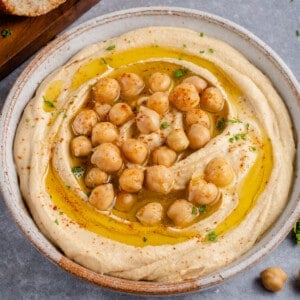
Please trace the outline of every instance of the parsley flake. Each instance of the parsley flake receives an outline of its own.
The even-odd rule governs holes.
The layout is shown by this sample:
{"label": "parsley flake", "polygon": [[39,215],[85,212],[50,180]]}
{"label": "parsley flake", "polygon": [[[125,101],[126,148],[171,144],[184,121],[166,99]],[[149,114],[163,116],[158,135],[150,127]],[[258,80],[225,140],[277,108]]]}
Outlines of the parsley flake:
{"label": "parsley flake", "polygon": [[206,211],[206,205],[201,205],[199,208],[199,212],[201,213],[205,213]]}
{"label": "parsley flake", "polygon": [[111,45],[109,46],[104,50],[110,51],[115,49],[115,45]]}
{"label": "parsley flake", "polygon": [[107,64],[107,61],[103,58],[101,58],[102,62],[105,64]]}
{"label": "parsley flake", "polygon": [[232,135],[234,136],[229,138],[229,142],[232,143],[235,141],[244,140],[246,140],[246,137],[247,133],[239,133],[234,135]]}
{"label": "parsley flake", "polygon": [[83,167],[79,166],[75,166],[71,168],[71,172],[73,173],[76,178],[79,178],[83,176],[85,169]]}
{"label": "parsley flake", "polygon": [[55,106],[53,102],[48,100],[43,96],[44,104],[51,108],[54,108]]}
{"label": "parsley flake", "polygon": [[174,71],[173,76],[175,78],[181,78],[182,76],[186,75],[188,71],[185,69],[176,69],[178,70]]}
{"label": "parsley flake", "polygon": [[63,215],[63,212],[61,211],[58,213],[61,215]]}
{"label": "parsley flake", "polygon": [[169,126],[168,122],[162,122],[161,124],[161,128],[165,129],[169,127],[170,125]]}
{"label": "parsley flake", "polygon": [[224,117],[223,117],[219,119],[218,119],[216,127],[217,127],[218,131],[222,131],[225,127],[226,125],[226,121]]}
{"label": "parsley flake", "polygon": [[59,225],[59,223],[57,219],[55,219],[54,223],[58,225]]}
{"label": "parsley flake", "polygon": [[200,37],[203,37],[205,35],[203,34],[205,33],[201,32],[199,33]]}
{"label": "parsley flake", "polygon": [[216,235],[215,231],[210,231],[207,236],[208,236],[209,241],[212,241],[213,242],[217,241],[217,233]]}
{"label": "parsley flake", "polygon": [[143,242],[147,242],[147,238],[145,237],[143,237]]}
{"label": "parsley flake", "polygon": [[233,124],[236,123],[242,123],[242,121],[235,117],[236,118],[230,119],[227,121],[231,123]]}
{"label": "parsley flake", "polygon": [[28,119],[27,117],[25,120],[26,123],[29,123],[30,121],[29,117]]}
{"label": "parsley flake", "polygon": [[300,244],[300,218],[296,223],[293,229],[294,234],[296,239],[296,242],[299,246]]}
{"label": "parsley flake", "polygon": [[215,50],[213,48],[209,48],[209,52],[212,53],[214,53]]}
{"label": "parsley flake", "polygon": [[298,30],[296,30],[296,36],[299,37],[300,35],[300,31]]}
{"label": "parsley flake", "polygon": [[8,29],[3,29],[1,33],[1,35],[4,39],[5,38],[9,36],[12,35],[12,30]]}
{"label": "parsley flake", "polygon": [[199,53],[201,54],[205,53],[205,50],[200,50]]}
{"label": "parsley flake", "polygon": [[197,211],[197,207],[193,206],[192,208],[192,212],[191,212],[193,215],[197,215],[198,209]]}
{"label": "parsley flake", "polygon": [[250,147],[250,151],[254,152],[255,150],[256,152],[256,147],[252,146]]}

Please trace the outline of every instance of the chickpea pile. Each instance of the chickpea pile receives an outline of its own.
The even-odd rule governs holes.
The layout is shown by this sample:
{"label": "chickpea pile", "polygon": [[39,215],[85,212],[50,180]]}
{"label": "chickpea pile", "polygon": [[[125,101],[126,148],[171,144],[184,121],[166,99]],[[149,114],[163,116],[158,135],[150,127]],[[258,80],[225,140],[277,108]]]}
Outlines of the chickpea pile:
{"label": "chickpea pile", "polygon": [[[106,211],[113,209],[127,213],[133,209],[138,200],[138,193],[143,189],[162,194],[167,194],[171,192],[174,184],[174,175],[170,168],[178,160],[184,151],[195,151],[205,146],[211,140],[211,119],[208,114],[219,112],[223,109],[224,99],[219,89],[209,85],[206,81],[198,76],[191,76],[187,77],[174,87],[172,78],[167,74],[155,72],[145,81],[141,76],[135,73],[126,72],[115,78],[100,78],[91,88],[92,96],[90,108],[85,108],[76,115],[71,124],[74,135],[70,144],[72,155],[77,158],[84,160],[88,166],[85,171],[84,178],[85,185],[91,190],[88,200],[90,204],[99,210]],[[147,226],[159,225],[166,217],[174,226],[183,227],[192,223],[199,214],[193,210],[195,206],[212,204],[221,198],[219,188],[228,185],[233,180],[234,172],[226,160],[220,157],[216,157],[207,164],[202,177],[189,182],[186,199],[177,199],[165,208],[161,203],[158,196],[156,201],[149,202],[135,211],[136,220]],[[172,109],[183,113],[184,127],[170,127],[163,144],[150,151],[146,143],[139,139],[139,135],[147,135],[164,130],[171,125],[162,123],[163,118]],[[138,133],[120,142],[119,138],[121,126],[133,119]],[[146,101],[136,109],[133,103],[140,97],[145,97]]]}

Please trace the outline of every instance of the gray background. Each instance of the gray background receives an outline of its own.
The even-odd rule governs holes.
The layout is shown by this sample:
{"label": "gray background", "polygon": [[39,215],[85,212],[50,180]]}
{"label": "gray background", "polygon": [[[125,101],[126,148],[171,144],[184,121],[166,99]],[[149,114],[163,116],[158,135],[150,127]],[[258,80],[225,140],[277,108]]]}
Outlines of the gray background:
{"label": "gray background", "polygon": [[[0,199],[0,299],[134,299],[135,297],[109,291],[80,280],[65,272],[42,256],[24,237],[13,221],[1,197]],[[228,19],[244,27],[252,32],[274,49],[290,68],[298,80],[300,76],[300,37],[296,37],[296,30],[300,30],[300,0],[294,0],[218,0],[176,0],[163,1],[159,0],[144,1],[132,0],[103,0],[75,22],[71,27],[97,16],[118,10],[141,6],[177,6],[197,9],[209,12]],[[300,265],[300,246],[296,247],[291,233],[274,252],[251,268],[221,284],[207,290],[187,295],[181,295],[177,298],[189,300],[202,298],[211,299],[300,299],[300,285],[296,285],[296,278]],[[284,290],[275,294],[268,292],[262,288],[258,278],[259,274],[263,269],[273,265],[279,265],[288,273],[288,280]],[[14,81],[28,63],[24,64],[0,82],[0,92],[1,108]],[[136,297],[136,299],[153,299],[153,297]]]}

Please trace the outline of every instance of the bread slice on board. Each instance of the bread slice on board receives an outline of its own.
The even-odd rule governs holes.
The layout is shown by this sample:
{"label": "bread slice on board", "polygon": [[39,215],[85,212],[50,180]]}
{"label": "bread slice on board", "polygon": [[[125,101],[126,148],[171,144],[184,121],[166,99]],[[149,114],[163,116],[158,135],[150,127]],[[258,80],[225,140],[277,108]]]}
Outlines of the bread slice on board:
{"label": "bread slice on board", "polygon": [[45,14],[58,6],[66,1],[67,0],[0,0],[0,12],[13,15],[26,16],[33,17]]}

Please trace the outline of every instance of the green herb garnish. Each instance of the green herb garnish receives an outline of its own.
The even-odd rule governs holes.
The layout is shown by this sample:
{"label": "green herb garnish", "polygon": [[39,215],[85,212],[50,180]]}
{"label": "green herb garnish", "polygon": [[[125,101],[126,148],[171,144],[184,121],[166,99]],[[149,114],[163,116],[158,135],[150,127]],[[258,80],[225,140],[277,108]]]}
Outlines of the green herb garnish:
{"label": "green herb garnish", "polygon": [[212,53],[214,53],[215,50],[213,48],[209,48],[209,52]]}
{"label": "green herb garnish", "polygon": [[229,138],[229,142],[232,143],[235,141],[244,140],[246,140],[246,137],[247,133],[239,133],[234,135],[232,135],[234,136]]}
{"label": "green herb garnish", "polygon": [[300,218],[296,223],[293,229],[294,234],[295,236],[296,242],[299,246],[300,242]]}
{"label": "green herb garnish", "polygon": [[161,124],[161,128],[165,129],[169,127],[170,125],[169,126],[168,122],[162,122]]}
{"label": "green herb garnish", "polygon": [[110,51],[115,49],[115,45],[111,45],[109,46],[104,50]]}
{"label": "green herb garnish", "polygon": [[250,151],[254,152],[255,150],[256,152],[256,147],[252,146],[250,147]]}
{"label": "green herb garnish", "polygon": [[186,75],[188,71],[185,69],[176,69],[178,70],[174,71],[173,76],[175,78],[181,78],[182,76]]}
{"label": "green herb garnish", "polygon": [[29,117],[28,119],[27,117],[25,120],[26,123],[29,123],[30,121]]}
{"label": "green herb garnish", "polygon": [[296,36],[299,37],[300,35],[300,31],[298,30],[296,30]]}
{"label": "green herb garnish", "polygon": [[198,209],[197,211],[197,207],[193,206],[192,208],[192,212],[191,212],[193,215],[197,215]]}
{"label": "green herb garnish", "polygon": [[59,223],[57,219],[55,219],[54,224],[55,222],[58,226],[59,224]]}
{"label": "green herb garnish", "polygon": [[201,36],[199,37],[201,37],[205,36],[204,35],[203,31],[202,33],[201,31],[199,35]]}
{"label": "green herb garnish", "polygon": [[200,50],[199,53],[201,54],[205,53],[205,50]]}
{"label": "green herb garnish", "polygon": [[209,237],[207,238],[211,241],[215,242],[217,239],[217,233],[216,235],[215,231],[210,231],[207,236]]}
{"label": "green herb garnish", "polygon": [[54,108],[55,106],[53,102],[48,100],[43,96],[44,104],[51,108]]}
{"label": "green herb garnish", "polygon": [[185,44],[182,45],[183,48],[187,48],[187,45]]}
{"label": "green herb garnish", "polygon": [[75,166],[71,168],[71,172],[73,173],[76,178],[79,178],[83,176],[85,169],[83,167],[79,166]]}
{"label": "green herb garnish", "polygon": [[63,212],[61,211],[58,213],[61,215],[63,215]]}
{"label": "green herb garnish", "polygon": [[225,127],[226,125],[226,121],[224,117],[223,117],[217,121],[217,125],[216,126],[218,130],[218,131],[222,131]]}
{"label": "green herb garnish", "polygon": [[3,31],[2,29],[1,35],[4,39],[5,38],[11,35],[12,35],[12,30],[8,29],[4,29]]}
{"label": "green herb garnish", "polygon": [[143,242],[147,242],[147,238],[145,237],[143,237]]}
{"label": "green herb garnish", "polygon": [[242,121],[235,117],[236,118],[230,119],[227,121],[231,123],[233,124],[236,123],[242,123]]}
{"label": "green herb garnish", "polygon": [[[103,58],[101,58],[101,59],[104,64],[107,64],[107,61]],[[106,48],[106,50],[107,50],[107,49]]]}
{"label": "green herb garnish", "polygon": [[199,212],[201,213],[205,213],[206,211],[206,205],[201,205],[199,208]]}

